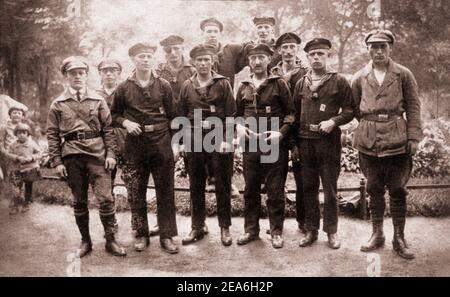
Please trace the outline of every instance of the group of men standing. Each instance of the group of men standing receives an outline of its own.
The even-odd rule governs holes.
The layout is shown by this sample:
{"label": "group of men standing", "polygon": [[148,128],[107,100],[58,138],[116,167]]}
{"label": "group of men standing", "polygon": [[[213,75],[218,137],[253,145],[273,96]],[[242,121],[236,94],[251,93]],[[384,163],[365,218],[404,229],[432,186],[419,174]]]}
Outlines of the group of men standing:
{"label": "group of men standing", "polygon": [[[126,256],[126,251],[115,239],[117,224],[115,218],[110,169],[114,181],[117,156],[121,157],[122,177],[126,185],[131,211],[131,224],[136,236],[134,249],[141,252],[149,245],[151,232],[148,227],[146,193],[149,176],[152,174],[156,189],[158,229],[161,247],[168,253],[178,253],[178,245],[171,239],[177,235],[176,214],[174,198],[174,159],[182,154],[189,174],[192,221],[191,232],[182,241],[183,246],[202,239],[209,232],[205,223],[205,187],[208,176],[214,177],[217,202],[217,213],[223,246],[232,245],[230,230],[233,159],[233,144],[226,136],[215,150],[188,151],[182,148],[203,142],[214,126],[208,119],[213,116],[220,120],[225,134],[231,130],[244,143],[259,139],[276,146],[279,154],[273,162],[261,162],[266,153],[261,150],[243,152],[245,232],[237,239],[237,245],[244,245],[259,238],[261,207],[261,185],[265,184],[272,242],[274,248],[284,247],[283,230],[285,202],[284,188],[287,176],[290,150],[297,190],[296,197],[298,226],[304,235],[299,244],[302,248],[311,245],[317,240],[320,225],[319,186],[321,180],[324,191],[323,230],[328,234],[328,246],[334,250],[340,247],[337,231],[338,223],[337,182],[340,170],[341,148],[339,126],[348,123],[356,116],[360,123],[355,133],[355,146],[360,152],[361,167],[368,180],[373,226],[373,233],[368,243],[361,247],[361,251],[370,251],[383,246],[384,187],[389,189],[394,226],[393,246],[399,255],[409,259],[413,257],[404,238],[407,193],[405,189],[411,170],[411,158],[421,137],[420,106],[415,79],[409,70],[389,59],[395,37],[388,30],[377,30],[369,33],[365,41],[372,61],[356,74],[351,84],[328,66],[332,43],[326,38],[313,38],[304,47],[310,67],[305,67],[298,58],[301,40],[295,33],[287,32],[275,40],[273,34],[274,18],[261,17],[253,19],[259,39],[255,42],[223,45],[219,40],[224,25],[213,17],[200,23],[205,41],[190,51],[190,63],[183,55],[183,37],[172,35],[161,41],[167,61],[154,70],[156,46],[148,43],[138,43],[131,47],[128,53],[135,67],[131,76],[118,85],[118,80],[122,67],[118,61],[106,59],[98,65],[103,84],[100,92],[91,92],[86,86],[89,65],[80,57],[70,57],[64,61],[61,69],[69,85],[66,91],[52,103],[48,117],[49,153],[58,171],[67,178],[73,193],[75,217],[82,237],[80,257],[93,250],[89,232],[89,215],[87,207],[87,188],[90,183],[100,204],[100,215],[105,228],[106,250],[117,256]],[[189,119],[189,134],[197,137],[183,137],[183,143],[173,143],[172,136],[178,131],[170,123],[178,116]],[[250,66],[251,75],[239,84],[234,96],[234,76],[246,66]],[[246,125],[247,121],[264,119],[270,124],[266,127]],[[240,117],[246,120],[240,124],[230,123],[227,119]],[[280,122],[279,129],[269,129],[273,121]],[[201,121],[195,121],[195,114],[201,110]]]}

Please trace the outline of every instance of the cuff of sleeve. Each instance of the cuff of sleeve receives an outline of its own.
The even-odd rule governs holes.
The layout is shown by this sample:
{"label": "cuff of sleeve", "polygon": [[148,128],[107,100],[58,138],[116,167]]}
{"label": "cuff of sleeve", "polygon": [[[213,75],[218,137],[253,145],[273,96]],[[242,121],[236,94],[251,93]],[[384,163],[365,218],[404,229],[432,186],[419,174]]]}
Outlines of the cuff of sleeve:
{"label": "cuff of sleeve", "polygon": [[280,128],[280,132],[284,138],[287,134],[288,134],[290,126],[289,124],[282,124],[284,125]]}
{"label": "cuff of sleeve", "polygon": [[112,158],[116,159],[116,153],[115,155],[114,151],[110,150],[107,150],[106,158]]}

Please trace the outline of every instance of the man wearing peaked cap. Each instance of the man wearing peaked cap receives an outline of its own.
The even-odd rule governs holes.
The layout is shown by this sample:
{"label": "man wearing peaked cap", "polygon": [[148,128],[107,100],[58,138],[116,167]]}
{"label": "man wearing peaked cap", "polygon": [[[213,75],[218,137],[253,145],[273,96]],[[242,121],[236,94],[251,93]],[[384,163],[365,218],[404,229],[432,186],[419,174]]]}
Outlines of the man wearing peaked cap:
{"label": "man wearing peaked cap", "polygon": [[257,26],[263,24],[268,24],[272,26],[272,27],[275,26],[275,19],[272,17],[254,17],[253,22],[255,26]]}
{"label": "man wearing peaked cap", "polygon": [[83,257],[92,251],[92,243],[89,230],[88,186],[90,183],[100,206],[99,213],[101,222],[104,228],[106,242],[105,247],[106,251],[116,256],[125,256],[127,251],[116,241],[115,226],[115,202],[111,190],[111,176],[109,171],[114,169],[116,165],[116,144],[111,123],[111,116],[106,101],[94,91],[90,90],[86,85],[88,65],[79,57],[65,59],[61,68],[67,81],[68,86],[64,92],[52,102],[48,113],[47,124],[47,135],[50,161],[52,165],[61,176],[66,178],[74,197],[73,205],[75,220],[81,235],[81,244],[78,256]]}
{"label": "man wearing peaked cap", "polygon": [[89,66],[85,58],[80,56],[72,56],[63,60],[63,61],[60,68],[62,74],[64,75],[69,71],[73,69],[86,69],[86,72],[90,71],[89,70]]}
{"label": "man wearing peaked cap", "polygon": [[178,253],[178,248],[172,239],[177,233],[174,193],[174,158],[171,146],[171,136],[170,123],[175,116],[173,93],[169,83],[158,75],[153,69],[156,46],[146,43],[138,43],[130,48],[129,53],[135,69],[131,76],[119,85],[114,93],[113,102],[111,108],[113,123],[126,129],[128,134],[125,140],[123,157],[124,161],[122,175],[126,185],[131,211],[131,221],[132,229],[136,231],[135,236],[134,249],[139,252],[145,250],[150,242],[150,236],[146,197],[147,185],[151,174],[155,184],[157,208],[157,219],[160,230],[160,245],[165,252],[172,254]]}
{"label": "man wearing peaked cap", "polygon": [[321,180],[324,193],[324,205],[322,229],[327,234],[329,247],[333,249],[340,249],[340,242],[337,237],[338,225],[338,214],[337,183],[340,171],[341,149],[341,131],[339,127],[351,121],[354,116],[352,91],[346,78],[329,68],[331,42],[324,38],[314,38],[306,44],[304,49],[307,53],[310,69],[297,83],[294,92],[294,104],[296,108],[296,121],[294,135],[295,143],[301,153],[302,180],[306,235],[299,244],[302,248],[312,245],[318,238],[318,231],[320,227],[319,186]]}
{"label": "man wearing peaked cap", "polygon": [[156,52],[157,46],[149,43],[145,43],[139,42],[130,47],[128,51],[128,55],[131,57],[133,57],[139,54],[144,53],[152,53],[154,54]]}
{"label": "man wearing peaked cap", "polygon": [[[101,85],[97,92],[97,93],[104,98],[107,103],[109,108],[111,107],[114,92],[120,82],[120,77],[122,70],[122,65],[118,60],[108,57],[101,60],[97,68],[99,72],[101,79]],[[123,162],[122,156],[124,149],[124,143],[126,135],[126,130],[119,126],[113,124],[113,131],[115,138],[116,144],[116,151],[115,151],[118,162],[116,167],[111,171],[111,193],[114,197],[114,190],[115,180],[117,172],[117,167],[121,167]],[[116,221],[115,225],[115,229],[116,235],[118,230],[118,225]]]}
{"label": "man wearing peaked cap", "polygon": [[373,30],[366,35],[365,40],[366,45],[370,44],[368,43],[386,42],[389,44],[393,45],[395,41],[395,38],[392,32],[388,30]]}
{"label": "man wearing peaked cap", "polygon": [[[276,47],[282,59],[276,66],[271,69],[271,75],[277,75],[283,78],[288,85],[292,95],[293,94],[296,84],[307,72],[307,67],[303,66],[300,60],[297,56],[300,48],[301,38],[293,32],[288,32],[281,35],[276,42]],[[296,193],[295,197],[296,205],[296,217],[299,229],[302,233],[306,232],[304,225],[305,225],[305,215],[301,174],[301,170],[298,147],[294,145],[292,140],[293,136],[290,132],[290,139],[289,148],[291,151],[292,166],[294,177],[296,184]]]}
{"label": "man wearing peaked cap", "polygon": [[367,65],[355,74],[352,80],[352,87],[355,99],[356,113],[359,123],[354,135],[354,146],[359,152],[359,162],[361,169],[367,180],[367,191],[370,196],[370,209],[372,224],[372,234],[368,242],[361,247],[362,252],[371,252],[384,246],[385,240],[383,229],[385,206],[385,189],[389,189],[390,203],[390,211],[393,223],[394,233],[392,242],[394,251],[401,257],[407,259],[414,259],[414,254],[405,240],[406,205],[407,193],[406,185],[411,175],[412,167],[412,157],[417,151],[418,145],[423,136],[421,122],[421,109],[417,83],[411,71],[407,68],[393,61],[390,57],[395,39],[393,34],[387,30],[375,30],[366,35],[365,40],[371,60]]}
{"label": "man wearing peaked cap", "polygon": [[322,38],[314,38],[306,43],[304,49],[305,52],[307,53],[312,50],[321,49],[323,49],[328,50],[332,48],[332,44],[331,43],[328,39]]}

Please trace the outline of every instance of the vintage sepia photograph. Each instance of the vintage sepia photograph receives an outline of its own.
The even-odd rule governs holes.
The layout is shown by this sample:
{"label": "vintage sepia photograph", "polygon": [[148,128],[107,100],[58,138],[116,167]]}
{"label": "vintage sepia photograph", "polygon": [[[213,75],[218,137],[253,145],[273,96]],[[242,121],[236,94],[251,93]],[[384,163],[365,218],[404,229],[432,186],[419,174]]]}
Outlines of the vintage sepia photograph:
{"label": "vintage sepia photograph", "polygon": [[168,291],[201,295],[236,292],[269,293],[279,288],[278,278],[317,277],[450,277],[450,0],[4,0],[0,2],[0,277],[176,277]]}

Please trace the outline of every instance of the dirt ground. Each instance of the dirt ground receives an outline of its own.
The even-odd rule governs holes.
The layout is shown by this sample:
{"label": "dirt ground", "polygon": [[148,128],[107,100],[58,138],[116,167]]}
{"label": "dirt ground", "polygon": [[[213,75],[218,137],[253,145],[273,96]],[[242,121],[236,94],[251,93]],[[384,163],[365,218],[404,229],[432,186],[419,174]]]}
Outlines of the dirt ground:
{"label": "dirt ground", "polygon": [[[375,254],[366,254],[359,251],[360,245],[367,240],[371,229],[370,223],[348,218],[340,218],[339,231],[343,246],[338,250],[331,250],[326,245],[326,235],[321,232],[317,243],[308,248],[297,247],[301,237],[296,228],[295,219],[286,219],[284,232],[285,248],[278,250],[272,249],[269,235],[261,233],[261,240],[254,242],[242,247],[235,244],[236,239],[243,229],[243,218],[233,218],[233,225],[231,231],[234,241],[231,247],[223,247],[220,242],[220,234],[217,224],[217,219],[213,217],[206,220],[211,233],[203,240],[190,246],[180,246],[180,253],[176,255],[168,255],[160,249],[158,237],[152,238],[149,249],[139,254],[132,249],[132,239],[130,227],[130,214],[126,212],[118,214],[119,228],[119,240],[128,247],[128,256],[124,258],[117,258],[104,253],[103,233],[97,210],[91,210],[91,233],[94,243],[94,252],[80,261],[74,260],[74,253],[79,244],[79,236],[72,214],[72,209],[66,206],[57,206],[34,203],[28,213],[9,216],[7,203],[4,199],[0,204],[0,276],[69,276],[73,275],[92,276],[345,276],[450,276],[450,239],[449,234],[450,218],[408,218],[406,234],[417,256],[416,260],[410,261],[404,260],[394,255],[391,248],[392,226],[390,219],[386,220],[385,226],[387,241],[386,246]],[[181,237],[189,233],[190,217],[178,216],[179,236],[174,239],[181,244]],[[261,222],[261,230],[268,228],[268,220],[264,218]],[[151,225],[155,220],[154,214],[149,214]]]}

